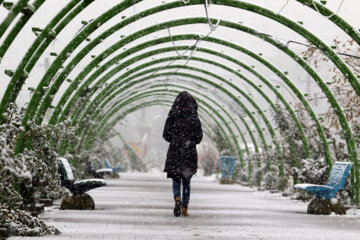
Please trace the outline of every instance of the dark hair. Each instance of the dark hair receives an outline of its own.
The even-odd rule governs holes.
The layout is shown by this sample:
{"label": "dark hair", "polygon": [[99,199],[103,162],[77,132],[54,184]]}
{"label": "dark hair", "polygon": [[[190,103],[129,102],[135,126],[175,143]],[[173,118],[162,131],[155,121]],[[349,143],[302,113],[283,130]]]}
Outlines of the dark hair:
{"label": "dark hair", "polygon": [[190,93],[186,91],[184,91],[179,93],[175,100],[169,113],[169,115],[197,115],[197,112],[198,106],[196,101]]}

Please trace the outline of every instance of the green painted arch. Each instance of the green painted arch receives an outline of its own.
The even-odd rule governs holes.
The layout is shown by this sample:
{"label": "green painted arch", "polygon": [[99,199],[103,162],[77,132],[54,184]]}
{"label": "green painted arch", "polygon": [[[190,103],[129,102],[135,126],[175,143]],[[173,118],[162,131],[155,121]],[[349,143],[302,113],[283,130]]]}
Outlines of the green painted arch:
{"label": "green painted arch", "polygon": [[[143,83],[144,83],[145,78],[146,79],[150,80],[155,78],[158,76],[165,76],[169,75],[169,76],[173,75],[173,73],[169,73],[167,74],[163,74],[153,75],[150,77],[146,77],[143,79],[134,81],[134,82],[129,84],[130,86],[134,84]],[[257,124],[256,121],[250,113],[250,116],[248,116],[252,119],[255,126],[260,136],[260,137],[263,136],[260,128]],[[188,74],[182,74],[178,73],[178,75],[188,77],[201,79],[206,82],[206,79],[201,78],[196,76],[192,76]],[[241,116],[240,118],[245,124],[250,134],[251,137],[252,135],[250,128],[247,125],[245,121]],[[236,102],[240,101],[236,99],[232,94],[228,93],[228,94],[232,95],[232,97]],[[117,93],[119,94],[123,91],[127,90],[128,89],[124,87],[121,92]],[[218,86],[214,85],[218,88],[223,88],[220,86]],[[92,120],[95,120],[95,118],[92,118]],[[265,141],[264,137],[262,140]],[[266,144],[266,142],[263,143]],[[283,170],[283,168],[281,168],[282,170]],[[99,112],[95,113],[96,114]],[[252,138],[254,139],[253,136]],[[140,73],[139,75],[141,75]]]}
{"label": "green painted arch", "polygon": [[[349,155],[353,162],[354,162],[355,168],[356,179],[358,180],[359,176],[358,170],[357,155],[356,149],[352,138],[352,134],[350,129],[346,121],[346,119],[340,107],[335,98],[324,82],[321,79],[304,61],[296,56],[294,56],[296,61],[301,64],[302,67],[309,73],[310,73],[321,88],[329,100],[329,101],[337,114],[340,124],[342,128],[347,134],[348,138],[346,139]],[[288,49],[283,49],[286,54],[290,55],[294,53]],[[331,160],[329,156],[327,156],[327,162],[331,167]],[[334,62],[336,66],[342,65],[341,61],[339,62]],[[358,194],[358,187],[357,186],[356,195],[359,199]],[[334,52],[334,56],[328,55],[329,58],[336,57]],[[351,81],[353,75],[351,73],[350,77],[349,81]],[[266,36],[262,36],[265,41]],[[274,40],[267,39],[268,42]],[[280,49],[283,46],[279,46]],[[344,68],[343,71],[347,71]],[[329,51],[326,52],[329,54]],[[222,26],[224,22],[223,20]],[[326,49],[331,50],[332,49]]]}
{"label": "green painted arch", "polygon": [[[25,116],[24,119],[25,120],[27,120]],[[223,21],[222,23],[224,23]],[[188,19],[187,18],[187,20],[188,20]],[[31,105],[31,104],[30,103],[30,105]]]}
{"label": "green painted arch", "polygon": [[[99,125],[93,130],[98,136],[99,134],[101,138],[104,134],[105,125],[108,120],[122,108],[133,102],[137,102],[143,97],[149,96],[153,96],[154,95],[150,92],[144,92],[139,94],[125,100],[113,109],[105,116],[103,118],[99,123]],[[205,109],[200,103],[199,105],[199,109],[203,112],[207,114],[216,124],[220,129],[223,135],[230,145],[231,147],[231,142],[226,133],[224,129],[217,119],[207,110],[205,110],[209,107],[207,105]],[[91,143],[94,141],[94,137],[88,136],[90,135],[85,134],[85,139],[84,146],[86,149],[90,147],[91,147]],[[225,122],[223,118],[219,118],[229,130],[231,134],[231,132],[229,126],[226,121]],[[171,94],[172,98],[177,96],[175,94]],[[232,147],[231,152],[235,153],[234,149]],[[196,100],[199,100],[195,95]]]}
{"label": "green painted arch", "polygon": [[[215,84],[208,80],[207,79],[188,74],[183,74],[177,73],[177,75],[182,76],[189,77],[203,81],[203,82],[216,87],[216,88],[220,89],[226,93],[236,102],[243,108],[247,108],[232,94],[226,90],[221,86],[217,84]],[[122,88],[121,91],[122,92],[135,85],[136,84],[141,83],[146,79],[152,79],[156,77],[158,75],[153,75],[151,76],[145,77],[144,79],[136,80],[130,83]],[[257,129],[260,136],[262,140],[264,145],[266,145],[266,142],[261,130],[261,129],[252,115],[248,109],[246,113],[251,116],[249,116]],[[135,76],[126,80],[126,82],[127,82],[133,79],[131,78],[137,77],[142,75],[144,73],[140,73]],[[170,73],[166,74],[157,74],[160,76],[165,76],[170,75],[173,73]],[[118,94],[121,92],[117,93]]]}
{"label": "green painted arch", "polygon": [[[229,139],[227,140],[230,145],[230,151],[235,155],[242,157],[241,150],[239,146],[234,133],[230,126],[224,118],[213,108],[207,103],[202,100],[195,95],[194,98],[200,103],[199,108],[206,112],[209,117],[213,119],[213,120],[221,130],[225,137],[229,135],[226,132],[223,127],[224,126],[226,127],[231,137],[234,142]],[[125,100],[124,102],[119,104],[112,109],[109,113],[103,116],[101,120],[99,120],[99,125],[96,131],[97,133],[98,131],[100,135],[103,134],[104,127],[107,121],[122,108],[135,101],[139,100],[143,96],[149,95],[154,97],[156,92],[161,92],[162,96],[168,95],[175,98],[181,91],[171,90],[167,90],[167,92],[160,90],[150,90],[152,91],[143,92],[135,96]],[[216,114],[217,118],[214,117],[210,112]],[[235,150],[233,146],[234,144],[237,148],[235,152]],[[219,119],[222,123],[224,124],[220,124]],[[237,150],[237,155],[236,153]]]}
{"label": "green painted arch", "polygon": [[[102,108],[109,102],[105,102],[101,105],[97,105],[99,106],[96,111],[91,111],[93,112],[85,114],[79,119],[74,122],[73,121],[74,125],[84,120],[85,115],[86,115],[90,116],[87,118],[91,120],[91,121],[95,120],[99,113],[100,113],[100,109],[104,109]],[[247,129],[253,142],[255,149],[256,152],[258,152],[258,149],[256,141],[249,127],[246,122],[242,116],[239,116],[243,123]],[[125,89],[123,89],[115,94],[113,96],[121,94],[124,90],[127,90],[127,88]],[[137,81],[137,83],[147,84],[146,83],[145,81]],[[193,88],[191,91],[192,92],[196,92]],[[220,106],[221,109],[224,109],[222,108],[224,107]],[[149,80],[152,78],[146,78]],[[217,105],[217,103],[215,102],[213,103]],[[208,99],[211,101],[211,100],[209,97]],[[200,94],[199,92],[198,94]],[[110,99],[109,100],[110,102]]]}
{"label": "green painted arch", "polygon": [[[354,158],[354,154],[353,156],[351,151],[349,151],[349,152],[351,156],[353,160]],[[357,163],[355,160],[355,166],[357,169]],[[350,140],[352,140],[352,136],[351,135],[349,136]],[[356,154],[356,152],[352,152],[355,154]],[[355,150],[357,149],[353,149],[351,150]],[[357,173],[358,175],[358,170]],[[358,183],[358,178],[357,181]],[[354,147],[353,145],[352,147]]]}
{"label": "green painted arch", "polygon": [[[250,154],[249,151],[246,140],[245,139],[243,134],[238,125],[230,114],[219,104],[215,101],[210,98],[206,95],[194,89],[189,87],[172,84],[157,84],[159,85],[155,85],[150,89],[158,87],[174,87],[189,91],[192,93],[196,93],[197,99],[213,112],[220,118],[224,118],[213,108],[207,103],[200,99],[199,96],[203,97],[204,98],[219,108],[230,120],[234,125],[241,137],[244,143],[247,154],[248,155]],[[236,147],[239,154],[241,165],[242,167],[243,165],[243,160],[241,152],[242,152],[241,148],[238,146],[237,139],[233,137],[234,144]],[[125,96],[123,99],[116,102],[110,109],[112,109],[119,103],[123,101],[127,98]],[[97,113],[97,115],[93,116],[92,119],[93,120],[97,122],[102,120],[96,119],[96,117],[99,118]],[[253,137],[253,143],[255,147],[257,144],[255,139]],[[250,134],[252,134],[251,132],[250,130]],[[147,83],[143,84],[144,85]],[[221,120],[224,121],[223,119]]]}
{"label": "green painted arch", "polygon": [[[174,99],[181,90],[167,90],[161,89],[159,90],[152,90],[145,92],[143,92],[116,104],[109,113],[103,116],[101,120],[98,121],[99,125],[95,131],[93,132],[97,132],[100,136],[104,134],[105,129],[109,129],[113,127],[106,127],[106,123],[116,114],[124,107],[134,102],[138,103],[141,98],[152,96],[150,97],[157,96],[162,97],[166,96],[170,96]],[[217,111],[217,110],[210,106],[210,105],[196,95],[193,95],[199,104],[199,108],[207,114],[217,125],[225,137],[227,138],[227,135],[221,124],[217,120],[218,117],[223,124],[228,130],[235,145],[237,149],[237,154],[236,154],[239,158],[240,162],[240,166],[243,167],[244,165],[242,152],[238,144],[236,137],[231,128],[227,122]],[[85,148],[91,147],[91,143],[92,143],[95,137],[84,137],[89,140],[85,140]],[[212,115],[210,111],[215,114],[217,118]],[[229,139],[226,140],[230,143],[232,142]],[[232,149],[233,153],[234,155],[234,149]]]}
{"label": "green painted arch", "polygon": [[[30,47],[18,66],[14,73],[1,101],[0,106],[0,116],[5,111],[7,107],[9,102],[14,102],[18,95],[29,74],[37,61],[43,53],[47,47],[56,37],[59,32],[69,23],[71,19],[83,10],[89,3],[83,2],[77,7],[73,11],[72,9],[76,6],[79,1],[73,0],[67,4],[50,22],[41,32]],[[53,31],[53,29],[56,25],[56,27]],[[65,17],[62,21],[61,19]]]}
{"label": "green painted arch", "polygon": [[[263,11],[259,12],[258,12],[251,8],[254,5],[248,5],[250,4],[241,3],[239,6],[239,3],[236,3],[235,5],[236,5],[235,7],[241,8],[246,9],[244,10],[249,10],[253,12],[261,14],[267,17],[272,17],[272,19],[277,20],[277,18],[272,15],[271,12],[267,12],[267,16]],[[222,1],[221,4],[227,5],[229,6],[233,6],[234,8],[234,3],[233,1],[227,0],[229,1],[224,1],[228,3],[224,3]],[[283,25],[285,21],[287,24],[291,24],[292,22],[287,19],[283,17],[284,18],[279,18],[283,20],[284,21],[278,21],[281,22]],[[190,4],[200,4],[195,2],[195,0],[194,2]],[[301,29],[301,28],[302,27],[298,28]],[[330,49],[329,49],[330,51],[332,50]]]}
{"label": "green painted arch", "polygon": [[[327,159],[329,160],[329,156]],[[329,151],[324,151],[327,152]],[[254,33],[256,33],[255,31]],[[319,124],[318,126],[320,126]],[[325,141],[324,140],[324,142],[325,142]]]}
{"label": "green painted arch", "polygon": [[[269,121],[255,101],[233,83],[227,80],[216,74],[214,74],[205,70],[199,69],[194,67],[178,65],[170,65],[165,68],[159,67],[144,71],[134,75],[128,78],[129,79],[137,79],[135,78],[143,76],[147,73],[151,73],[159,71],[157,70],[172,69],[181,69],[181,68],[194,71],[200,73],[202,73],[215,78],[231,87],[243,96],[247,101],[251,103],[251,104],[260,115],[264,122],[272,138],[275,145],[278,145],[277,141],[275,137],[275,133]],[[246,107],[244,103],[237,98],[229,91],[220,85],[214,83],[213,82],[201,77],[197,77],[198,79],[211,85],[217,89],[221,89],[221,91],[225,92],[228,96],[232,96],[231,98],[246,112],[248,116],[252,115],[251,111]],[[175,73],[174,71],[173,75],[175,76],[179,74],[179,76],[183,76],[194,77],[191,75]],[[264,145],[265,152],[268,146]],[[155,75],[149,76],[153,78]],[[128,79],[121,82],[124,83]],[[173,58],[168,58],[171,59]]]}
{"label": "green painted arch", "polygon": [[15,4],[17,5],[13,6],[6,17],[0,25],[0,38],[2,37],[6,30],[11,24],[16,17],[19,12],[24,8],[29,0],[20,0]]}
{"label": "green painted arch", "polygon": [[[294,121],[297,126],[302,138],[307,155],[307,157],[310,157],[308,146],[308,144],[301,125],[298,119],[294,113],[291,107],[274,86],[261,75],[254,70],[250,67],[246,65],[235,59],[223,54],[207,49],[201,48],[197,48],[197,52],[204,52],[218,56],[233,62],[244,68],[252,73],[257,77],[271,89],[284,105],[290,113]],[[276,107],[273,103],[261,89],[243,75],[226,66],[213,61],[208,60],[201,58],[196,57],[192,57],[192,61],[196,61],[208,63],[222,68],[238,76],[242,80],[243,80],[255,89],[270,105],[274,111],[276,111]],[[86,80],[89,84],[83,85],[77,90],[78,94],[75,94],[69,102],[68,107],[75,106],[80,110],[72,115],[73,120],[74,118],[75,120],[80,113],[83,108],[88,110],[95,101],[98,105],[101,101],[95,100],[92,101],[86,109],[86,105],[85,107],[86,101],[79,105],[76,104],[77,99],[79,99],[79,95],[83,90],[89,86],[89,85],[93,78],[91,77]],[[174,49],[170,47],[150,51],[127,61],[123,63],[112,71],[114,74],[119,70],[123,69],[128,66],[127,62],[135,62],[142,59],[142,56],[155,56],[156,54],[163,53]],[[158,59],[142,65],[131,70],[127,72],[127,76],[129,72],[133,73],[136,68],[136,70],[159,63],[165,60],[165,58],[161,59]],[[108,96],[112,91],[104,91],[99,94],[95,97],[102,95],[103,96]],[[187,46],[177,46],[177,50],[183,50],[187,49]],[[60,122],[64,117],[67,111],[65,110],[60,118]],[[167,57],[168,61],[179,59],[181,58],[168,58]],[[117,61],[117,57],[116,57],[110,61],[115,63]],[[100,67],[97,71],[100,73],[104,70]],[[101,80],[98,82],[107,82],[104,76],[105,80]],[[88,111],[84,110],[86,111],[82,115],[86,115]],[[91,97],[93,93],[89,93],[89,97]],[[95,73],[91,76],[97,75],[95,71]],[[326,140],[323,144],[327,144]],[[110,99],[113,97],[109,97]]]}
{"label": "green painted arch", "polygon": [[[35,0],[32,4],[32,5],[35,9],[35,12],[33,13],[29,13],[23,14],[20,19],[19,19],[15,25],[10,31],[0,46],[0,63],[1,61],[1,60],[4,56],[10,46],[22,29],[31,17],[45,1],[46,0]],[[1,0],[0,3],[1,5]],[[1,40],[1,36],[0,38]]]}
{"label": "green painted arch", "polygon": [[[253,167],[252,166],[252,162],[249,162],[248,165],[248,175],[250,179],[252,176],[252,171]],[[110,114],[111,116],[106,119],[101,120],[99,121],[103,122],[103,125],[105,125],[105,122],[114,114],[119,110],[117,109],[111,114]],[[103,129],[111,129],[111,126],[118,120],[115,120],[110,123],[110,127],[103,127]],[[163,90],[157,91],[159,92],[163,94],[169,94],[167,90],[161,89]],[[260,184],[261,180],[261,176],[259,174],[259,178],[257,180],[258,182],[256,183]],[[216,110],[211,108],[212,112],[216,113],[217,116],[219,116]],[[174,99],[176,96],[180,91],[177,91],[175,95],[174,93],[172,96]],[[261,166],[261,162],[257,162],[258,168],[262,167]],[[243,167],[242,158],[242,157],[240,154],[241,160],[240,158],[241,163],[241,167]],[[221,120],[226,124],[228,124],[222,118]],[[204,102],[197,98],[197,100],[202,103]],[[210,107],[212,106],[208,105],[206,106],[212,108]],[[251,134],[251,130],[249,130],[250,135]],[[281,162],[279,168],[281,169]],[[142,95],[144,93],[142,93],[138,95]],[[116,104],[116,105],[120,104],[120,102]],[[101,130],[100,130],[96,132],[101,132]],[[269,167],[270,167],[270,165],[266,166]],[[207,97],[205,96],[203,95],[203,97]],[[207,98],[210,100],[212,99]],[[91,145],[87,146],[90,147]],[[161,94],[159,95],[162,96]],[[119,108],[121,107],[120,105]],[[153,90],[152,92],[154,92]],[[91,140],[90,141],[91,143]]]}
{"label": "green painted arch", "polygon": [[[161,83],[153,85],[148,89],[162,88],[166,88],[170,87],[188,91],[193,92],[194,92],[202,97],[206,99],[216,106],[219,109],[223,112],[224,112],[228,119],[232,122],[240,136],[243,142],[247,156],[251,155],[250,154],[250,153],[247,142],[242,131],[241,130],[239,126],[236,122],[233,116],[221,105],[215,101],[214,101],[205,94],[201,93],[201,92],[194,89],[192,89],[188,87],[175,84],[165,83],[167,84],[159,84]],[[253,146],[257,146],[256,140],[252,137]],[[138,87],[140,88],[144,87],[146,83],[141,86]],[[252,133],[251,130],[249,133],[253,134]],[[243,164],[243,161],[240,163]]]}

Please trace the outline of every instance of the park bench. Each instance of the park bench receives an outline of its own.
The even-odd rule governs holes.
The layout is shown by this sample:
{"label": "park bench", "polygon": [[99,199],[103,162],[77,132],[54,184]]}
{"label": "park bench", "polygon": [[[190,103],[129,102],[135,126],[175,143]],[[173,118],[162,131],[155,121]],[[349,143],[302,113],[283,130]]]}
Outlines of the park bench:
{"label": "park bench", "polygon": [[104,162],[106,168],[108,168],[112,169],[113,172],[116,172],[120,170],[124,170],[125,168],[122,166],[112,167],[110,164],[109,160],[107,159],[105,159]]}
{"label": "park bench", "polygon": [[345,188],[346,182],[349,175],[352,163],[346,162],[335,162],[332,167],[328,181],[327,185],[306,184],[308,183],[297,184],[293,187],[298,190],[303,190],[307,192],[316,195],[311,201],[308,206],[307,212],[311,214],[331,214],[332,211],[338,214],[346,214],[346,210],[344,206],[340,200],[336,200],[336,195],[338,191]]}
{"label": "park bench", "polygon": [[122,166],[118,166],[114,167],[111,166],[109,160],[107,159],[105,159],[104,162],[106,168],[108,169],[112,169],[112,172],[111,177],[114,178],[120,178],[120,176],[117,171],[126,169]]}
{"label": "park bench", "polygon": [[112,174],[113,170],[114,169],[108,168],[106,168],[96,169],[93,163],[94,162],[87,162],[87,164],[88,172],[95,178],[99,178],[103,179],[105,175],[106,176],[110,176]]}
{"label": "park bench", "polygon": [[235,156],[229,156],[221,155],[220,158],[221,177],[220,182],[222,184],[230,184],[234,183],[233,178],[234,173],[235,169],[235,163],[237,159],[237,157]]}
{"label": "park bench", "polygon": [[106,185],[105,180],[101,179],[88,179],[77,181],[75,183],[72,170],[68,160],[64,158],[60,158],[59,170],[61,182],[61,185],[69,189],[72,195],[67,196],[63,199],[61,204],[60,209],[76,209],[80,210],[87,209],[95,209],[95,204],[91,196],[85,193],[92,189]]}

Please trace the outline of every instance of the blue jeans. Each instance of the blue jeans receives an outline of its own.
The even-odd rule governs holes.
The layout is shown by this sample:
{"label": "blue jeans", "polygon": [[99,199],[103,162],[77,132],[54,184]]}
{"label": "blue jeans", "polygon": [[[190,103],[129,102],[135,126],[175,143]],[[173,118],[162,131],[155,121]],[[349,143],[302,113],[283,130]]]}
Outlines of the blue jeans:
{"label": "blue jeans", "polygon": [[173,191],[174,199],[177,197],[181,197],[181,193],[180,189],[182,184],[182,207],[188,207],[190,196],[190,180],[192,179],[186,179],[180,178],[182,179],[173,179]]}

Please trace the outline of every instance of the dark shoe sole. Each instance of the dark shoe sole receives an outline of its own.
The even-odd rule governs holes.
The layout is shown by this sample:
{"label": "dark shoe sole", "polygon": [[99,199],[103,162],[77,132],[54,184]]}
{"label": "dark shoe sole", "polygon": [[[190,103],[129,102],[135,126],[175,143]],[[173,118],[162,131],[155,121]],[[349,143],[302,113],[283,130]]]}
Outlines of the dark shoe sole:
{"label": "dark shoe sole", "polygon": [[179,200],[178,199],[175,203],[174,211],[174,215],[175,217],[179,217],[181,214],[181,201]]}

